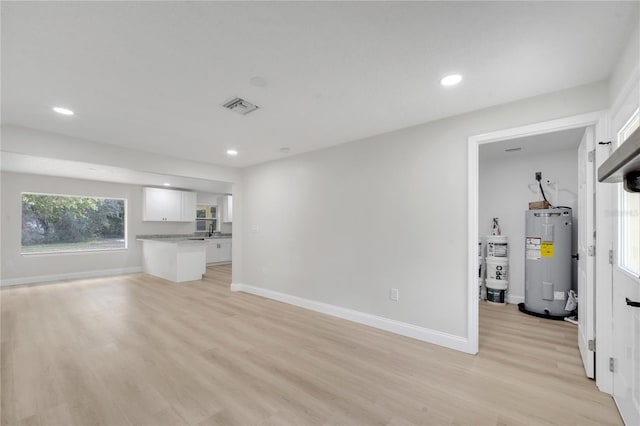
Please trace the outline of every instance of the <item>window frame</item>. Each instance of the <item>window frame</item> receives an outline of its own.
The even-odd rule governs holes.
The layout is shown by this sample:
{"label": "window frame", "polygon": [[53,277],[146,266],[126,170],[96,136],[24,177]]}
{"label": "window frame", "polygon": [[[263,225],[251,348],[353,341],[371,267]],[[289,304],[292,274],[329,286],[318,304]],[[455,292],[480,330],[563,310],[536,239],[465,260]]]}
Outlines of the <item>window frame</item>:
{"label": "window frame", "polygon": [[[629,228],[629,221],[632,215],[631,208],[629,204],[629,197],[633,195],[640,196],[640,194],[632,194],[624,190],[623,183],[618,183],[618,213],[616,233],[617,233],[617,248],[616,265],[620,271],[640,282],[640,264],[637,271],[629,266],[626,261],[627,253],[626,247],[629,245],[630,232],[624,232],[622,231]],[[640,124],[640,108],[637,108],[620,128],[616,134],[616,146],[619,147],[630,135]],[[640,216],[640,210],[635,216]]]}
{"label": "window frame", "polygon": [[23,223],[23,218],[22,214],[23,200],[23,195],[40,195],[56,197],[81,198],[107,199],[114,200],[123,201],[123,209],[124,233],[123,237],[124,243],[124,247],[112,248],[99,248],[83,249],[27,252],[23,251],[22,234],[20,233],[19,239],[20,255],[30,257],[44,256],[71,255],[84,254],[125,251],[129,250],[128,237],[128,230],[129,226],[128,221],[128,199],[123,197],[67,194],[42,192],[26,191],[21,191],[19,201],[20,209],[20,227]]}

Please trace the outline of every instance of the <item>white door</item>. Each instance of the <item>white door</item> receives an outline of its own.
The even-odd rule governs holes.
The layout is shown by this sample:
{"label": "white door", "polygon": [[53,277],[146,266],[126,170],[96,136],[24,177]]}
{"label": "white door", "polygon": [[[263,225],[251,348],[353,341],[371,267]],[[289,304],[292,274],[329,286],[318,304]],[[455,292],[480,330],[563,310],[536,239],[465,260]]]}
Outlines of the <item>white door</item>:
{"label": "white door", "polygon": [[219,244],[218,240],[208,240],[206,247],[206,263],[213,263],[220,262],[221,260],[222,251]]}
{"label": "white door", "polygon": [[229,238],[229,240],[225,239],[226,240],[221,240],[220,244],[222,252],[221,257],[221,261],[230,262],[232,259],[232,242]]}
{"label": "white door", "polygon": [[[616,229],[614,233],[615,247],[613,255],[612,305],[613,321],[613,392],[616,403],[626,425],[640,425],[640,307],[634,305],[640,302],[640,193],[630,193],[623,190],[621,184],[617,184],[617,202]],[[618,142],[622,143],[638,126],[639,120],[637,111],[632,118],[618,133]]]}
{"label": "white door", "polygon": [[[640,307],[631,306],[635,302],[640,303],[640,279],[624,272],[616,265],[613,278],[613,327],[614,361],[613,388],[614,398],[626,425],[640,425]],[[640,194],[634,194],[639,198]]]}
{"label": "white door", "polygon": [[595,354],[593,345],[595,332],[595,312],[594,297],[595,265],[594,258],[595,200],[594,196],[595,176],[594,132],[592,127],[588,127],[578,148],[578,210],[577,214],[578,220],[578,266],[577,270],[578,278],[578,345],[587,377],[594,378]]}

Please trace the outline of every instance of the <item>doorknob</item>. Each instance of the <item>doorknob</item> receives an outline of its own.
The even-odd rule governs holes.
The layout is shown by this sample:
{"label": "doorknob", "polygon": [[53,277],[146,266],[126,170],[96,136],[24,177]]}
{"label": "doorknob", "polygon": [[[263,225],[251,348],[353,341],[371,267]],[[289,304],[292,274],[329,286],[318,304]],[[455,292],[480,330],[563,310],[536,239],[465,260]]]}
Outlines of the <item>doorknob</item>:
{"label": "doorknob", "polygon": [[629,306],[636,307],[640,307],[640,302],[635,301],[631,301],[627,296],[626,300],[626,304]]}

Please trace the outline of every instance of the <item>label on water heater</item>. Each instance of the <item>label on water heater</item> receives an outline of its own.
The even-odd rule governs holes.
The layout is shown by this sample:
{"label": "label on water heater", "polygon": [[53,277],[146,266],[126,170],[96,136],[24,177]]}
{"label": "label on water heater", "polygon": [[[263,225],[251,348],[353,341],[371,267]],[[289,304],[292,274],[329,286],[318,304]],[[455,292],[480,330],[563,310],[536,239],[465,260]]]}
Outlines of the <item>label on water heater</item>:
{"label": "label on water heater", "polygon": [[542,257],[549,258],[553,257],[554,255],[554,247],[553,242],[546,242],[546,241],[541,243],[540,249]]}
{"label": "label on water heater", "polygon": [[565,299],[565,292],[561,291],[555,291],[554,294],[554,300],[560,300],[564,301]]}
{"label": "label on water heater", "polygon": [[526,259],[535,260],[539,260],[541,257],[541,238],[531,237],[526,237]]}

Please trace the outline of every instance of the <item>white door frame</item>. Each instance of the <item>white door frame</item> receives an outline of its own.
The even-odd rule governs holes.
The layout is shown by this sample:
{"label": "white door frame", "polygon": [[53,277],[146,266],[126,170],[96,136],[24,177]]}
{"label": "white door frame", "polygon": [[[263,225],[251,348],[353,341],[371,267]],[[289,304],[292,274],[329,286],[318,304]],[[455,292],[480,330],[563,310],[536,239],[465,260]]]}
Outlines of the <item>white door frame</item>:
{"label": "white door frame", "polygon": [[[468,139],[468,295],[468,316],[467,320],[468,336],[468,352],[477,354],[479,341],[478,292],[477,272],[478,268],[478,247],[479,153],[480,145],[517,138],[589,126],[594,127],[596,141],[608,140],[608,112],[604,110],[574,116],[471,136]],[[601,281],[596,288],[596,331],[611,330],[611,286]],[[611,356],[610,342],[601,347],[596,340],[596,349],[599,353],[596,372],[598,386],[603,392],[611,393],[611,373],[602,361]],[[596,217],[601,219],[596,221],[597,245],[608,242],[602,241],[612,237],[610,232],[602,222],[605,218],[604,211],[605,207],[596,201]],[[608,266],[608,250],[596,250],[596,271],[604,261]],[[601,280],[607,277],[596,273],[596,280]],[[600,165],[598,160],[596,166]]]}

